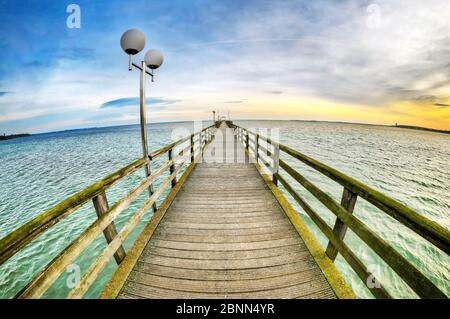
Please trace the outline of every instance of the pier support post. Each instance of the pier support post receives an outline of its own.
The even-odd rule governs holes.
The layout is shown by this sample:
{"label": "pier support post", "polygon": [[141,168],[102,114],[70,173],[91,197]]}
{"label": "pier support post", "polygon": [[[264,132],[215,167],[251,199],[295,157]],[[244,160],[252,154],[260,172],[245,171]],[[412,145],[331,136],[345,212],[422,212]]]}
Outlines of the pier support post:
{"label": "pier support post", "polygon": [[277,185],[278,185],[278,180],[277,175],[279,171],[279,164],[280,150],[279,145],[278,143],[274,143],[273,146],[274,146],[273,159],[272,178],[274,184]]}
{"label": "pier support post", "polygon": [[[99,218],[106,213],[109,209],[108,201],[107,200],[106,194],[107,193],[103,192],[93,198],[93,203],[96,213]],[[108,244],[116,237],[118,233],[114,222],[111,222],[103,231],[105,237]],[[123,246],[121,245],[114,254],[114,257],[118,266],[126,256],[126,254]]]}
{"label": "pier support post", "polygon": [[[349,213],[353,213],[357,198],[357,195],[345,187],[342,195],[341,204]],[[334,234],[340,239],[343,240],[347,230],[347,226],[337,217],[333,230]],[[327,256],[333,261],[334,261],[336,257],[338,252],[336,247],[329,241],[326,251]]]}
{"label": "pier support post", "polygon": [[259,159],[259,134],[256,134],[255,141],[255,155],[256,163],[258,163]]}
{"label": "pier support post", "polygon": [[247,129],[246,132],[246,142],[245,140],[246,146],[247,151],[249,148],[249,134]]}
{"label": "pier support post", "polygon": [[191,163],[195,162],[194,161],[194,134],[191,134],[190,139],[190,144],[191,148],[190,149],[191,159]]}
{"label": "pier support post", "polygon": [[[168,157],[169,161],[173,161],[174,159],[173,152],[173,148],[168,151]],[[170,174],[172,175],[175,170],[175,162],[173,162],[170,166]],[[175,187],[176,183],[177,183],[176,176],[172,180],[171,182],[172,188]]]}

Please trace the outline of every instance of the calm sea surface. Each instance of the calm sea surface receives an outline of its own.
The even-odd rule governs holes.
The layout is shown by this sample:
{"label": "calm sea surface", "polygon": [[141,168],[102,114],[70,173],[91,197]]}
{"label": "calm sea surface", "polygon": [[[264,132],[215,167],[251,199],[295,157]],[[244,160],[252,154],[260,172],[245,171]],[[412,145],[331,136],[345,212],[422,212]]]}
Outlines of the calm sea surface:
{"label": "calm sea surface", "polygon": [[[266,121],[236,121],[240,125],[250,128],[278,128],[281,142],[333,167],[396,199],[445,227],[450,228],[450,135],[404,129],[374,126],[312,122]],[[0,142],[0,238],[40,213],[83,188],[130,163],[141,156],[139,126],[114,127],[77,130],[36,135],[19,139]],[[13,297],[37,273],[65,247],[96,219],[92,204],[88,203],[75,213],[69,216],[41,236],[33,243],[0,267],[0,297]],[[355,210],[355,215],[393,246],[450,296],[450,257],[446,255],[382,212],[359,198]],[[396,297],[415,297],[414,293],[361,241],[349,230],[344,240],[357,254],[388,290]],[[154,150],[195,129],[193,122],[149,124],[150,149]],[[290,157],[283,158],[298,169],[315,184],[339,201],[342,193],[342,187]],[[139,170],[107,191],[108,199],[111,205],[130,191],[132,187],[142,180],[143,173]],[[75,262],[83,273],[105,245],[104,236],[99,236]],[[359,297],[371,296],[342,258],[338,257],[336,263]],[[73,267],[58,279],[44,297],[64,297],[70,286]],[[298,184],[292,184],[312,205],[331,227],[334,223],[335,216]],[[116,266],[112,260],[85,297],[96,297]],[[120,229],[145,198],[145,193],[119,217],[116,226]],[[306,214],[299,211],[325,248],[327,241]],[[150,211],[125,245],[128,249],[144,224],[152,216]]]}

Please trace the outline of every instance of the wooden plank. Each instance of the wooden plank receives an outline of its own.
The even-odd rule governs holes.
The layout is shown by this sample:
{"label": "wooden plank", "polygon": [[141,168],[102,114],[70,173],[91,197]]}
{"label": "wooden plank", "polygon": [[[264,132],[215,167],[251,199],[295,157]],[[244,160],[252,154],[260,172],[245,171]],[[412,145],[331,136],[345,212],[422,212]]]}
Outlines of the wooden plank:
{"label": "wooden plank", "polygon": [[[130,294],[144,298],[150,298],[189,299],[202,299],[206,298],[211,299],[259,299],[274,298],[275,295],[278,299],[299,298],[323,291],[322,282],[313,280],[313,281],[276,289],[237,293],[225,292],[217,293],[195,292],[190,291],[165,289],[157,287],[147,286],[139,283],[131,282],[123,289],[123,293]],[[332,292],[332,291],[328,290],[327,298],[336,298]]]}
{"label": "wooden plank", "polygon": [[283,226],[276,226],[268,228],[266,227],[255,228],[227,229],[195,229],[183,228],[167,227],[163,223],[158,230],[162,232],[168,232],[177,234],[194,235],[224,236],[237,236],[242,235],[263,234],[267,234],[275,232],[285,232],[289,230],[289,227]]}
{"label": "wooden plank", "polygon": [[248,223],[265,222],[282,221],[286,220],[281,215],[271,216],[272,218],[270,220],[266,214],[266,216],[256,216],[244,217],[238,216],[240,217],[229,218],[226,214],[225,216],[221,215],[217,216],[210,216],[206,218],[203,216],[198,217],[191,215],[188,216],[180,214],[180,216],[176,217],[168,217],[167,220],[171,222],[186,223],[191,223],[214,224],[244,224]]}
{"label": "wooden plank", "polygon": [[155,236],[156,239],[167,241],[187,242],[192,243],[199,243],[207,241],[211,243],[242,243],[259,242],[268,240],[272,240],[288,238],[295,234],[292,230],[288,229],[282,232],[265,234],[255,235],[250,235],[232,236],[226,235],[222,236],[218,235],[213,237],[210,235],[187,235],[167,233],[160,233]]}
{"label": "wooden plank", "polygon": [[237,260],[218,259],[210,260],[200,260],[183,258],[159,256],[154,254],[146,253],[141,256],[140,261],[158,265],[189,269],[213,269],[218,270],[241,269],[250,269],[272,267],[303,260],[307,260],[310,256],[308,251],[304,251],[302,252],[297,252],[280,256],[275,256],[263,258],[257,258]]}
{"label": "wooden plank", "polygon": [[270,267],[266,267],[246,269],[227,269],[223,270],[213,269],[189,269],[170,266],[163,266],[145,262],[139,261],[134,269],[138,272],[157,275],[165,277],[196,280],[206,280],[210,281],[221,280],[243,280],[258,279],[282,276],[288,274],[292,274],[308,270],[318,269],[317,268],[314,262],[306,261],[301,260],[292,263],[288,263],[281,265],[277,265]]}
{"label": "wooden plank", "polygon": [[[319,281],[317,278],[317,272],[309,270],[304,271],[291,274],[285,274],[281,276],[256,279],[240,280],[217,280],[213,281],[185,279],[165,277],[138,272],[132,272],[128,280],[147,286],[155,287],[173,290],[178,290],[191,292],[212,293],[221,293],[225,291],[228,293],[244,293],[270,290]],[[322,288],[321,285],[317,285],[318,289]]]}
{"label": "wooden plank", "polygon": [[247,250],[267,248],[271,248],[295,244],[300,244],[298,238],[294,238],[290,237],[290,238],[274,240],[263,241],[248,243],[216,243],[212,242],[202,243],[197,243],[181,242],[172,241],[155,239],[151,241],[156,245],[160,247],[172,248],[176,249],[176,248],[188,250],[199,250],[222,251],[243,250]]}
{"label": "wooden plank", "polygon": [[261,228],[265,228],[263,227],[269,228],[272,226],[279,226],[284,225],[289,226],[288,221],[284,220],[280,220],[282,221],[277,221],[273,222],[269,221],[265,222],[256,222],[241,224],[225,224],[215,223],[217,224],[209,223],[188,223],[176,222],[168,221],[165,223],[166,227],[187,228],[190,229],[209,229],[213,230],[218,229],[242,229]]}
{"label": "wooden plank", "polygon": [[144,254],[149,253],[159,255],[161,256],[197,259],[209,259],[214,260],[225,259],[227,260],[238,259],[261,258],[278,256],[306,251],[306,249],[299,249],[296,244],[282,247],[269,248],[238,251],[240,250],[230,251],[216,251],[186,250],[165,248],[151,245],[149,250],[145,250]]}

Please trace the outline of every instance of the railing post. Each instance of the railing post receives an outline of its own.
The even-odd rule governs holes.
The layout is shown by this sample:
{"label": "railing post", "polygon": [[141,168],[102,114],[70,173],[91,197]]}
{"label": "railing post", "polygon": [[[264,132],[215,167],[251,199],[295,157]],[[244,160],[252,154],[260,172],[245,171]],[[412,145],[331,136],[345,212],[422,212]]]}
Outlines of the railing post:
{"label": "railing post", "polygon": [[191,147],[190,149],[191,159],[191,163],[195,162],[194,161],[194,134],[191,134],[190,139],[190,143]]}
{"label": "railing post", "polygon": [[[168,155],[169,161],[173,161],[173,162],[170,166],[169,171],[170,169],[170,174],[172,175],[175,170],[175,163],[173,153],[173,148],[168,151]],[[172,180],[171,182],[172,188],[175,187],[177,181],[176,180],[176,175]]]}
{"label": "railing post", "polygon": [[[349,213],[353,212],[357,199],[357,195],[346,188],[345,187],[342,195],[341,204]],[[336,220],[333,230],[334,234],[342,241],[346,233],[347,227],[338,217]],[[329,241],[326,251],[327,256],[333,261],[334,261],[336,257],[338,252],[335,246]]]}
{"label": "railing post", "polygon": [[277,173],[278,175],[279,167],[279,163],[280,151],[279,144],[274,142],[273,143],[274,150],[273,153],[273,158],[272,179],[274,184],[277,185],[278,185],[278,179],[276,175]]}
{"label": "railing post", "polygon": [[245,141],[246,145],[246,148],[248,151],[249,147],[249,133],[247,129],[246,132],[246,143]]}
{"label": "railing post", "polygon": [[[99,218],[107,212],[109,211],[109,207],[106,195],[104,191],[92,199],[93,203],[96,213]],[[108,244],[116,237],[118,233],[114,222],[111,222],[103,231],[105,237]],[[126,256],[126,254],[123,246],[121,245],[114,254],[114,257],[118,266]]]}
{"label": "railing post", "polygon": [[[145,168],[145,172],[146,178],[149,178],[151,175],[151,166],[150,162],[146,164],[144,168]],[[148,187],[149,195],[150,196],[152,196],[154,192],[153,188],[153,184],[152,184]],[[157,210],[157,206],[155,201],[152,206],[153,212],[156,212]]]}
{"label": "railing post", "polygon": [[258,163],[259,157],[259,134],[256,134],[255,141],[255,155],[256,163]]}

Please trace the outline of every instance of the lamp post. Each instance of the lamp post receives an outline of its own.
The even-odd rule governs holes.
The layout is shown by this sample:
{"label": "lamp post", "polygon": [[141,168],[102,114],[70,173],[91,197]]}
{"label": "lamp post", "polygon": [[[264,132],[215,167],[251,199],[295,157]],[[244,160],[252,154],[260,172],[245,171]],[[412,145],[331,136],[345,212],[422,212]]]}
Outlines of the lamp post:
{"label": "lamp post", "polygon": [[213,115],[213,123],[214,125],[216,121],[215,120],[215,115],[216,111],[212,111]]}
{"label": "lamp post", "polygon": [[[122,49],[129,55],[128,66],[129,71],[131,71],[133,67],[140,70],[140,122],[143,157],[148,159],[148,145],[146,119],[146,96],[145,91],[146,79],[146,75],[150,76],[153,83],[154,79],[154,70],[155,70],[162,65],[164,59],[162,53],[157,50],[150,50],[146,53],[143,61],[138,65],[132,62],[132,55],[135,55],[141,51],[145,46],[145,42],[146,42],[144,33],[136,29],[131,29],[123,33],[120,42]],[[148,177],[151,173],[150,162],[145,166],[146,176]],[[153,187],[151,184],[149,188],[150,195],[153,195]],[[156,211],[156,204],[153,205],[153,210]]]}

